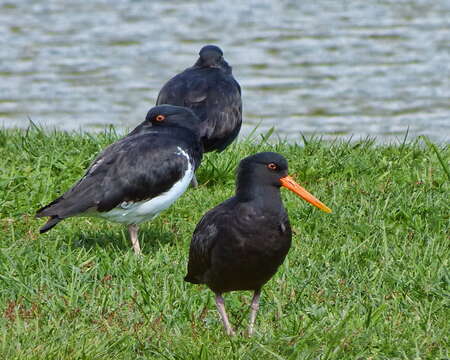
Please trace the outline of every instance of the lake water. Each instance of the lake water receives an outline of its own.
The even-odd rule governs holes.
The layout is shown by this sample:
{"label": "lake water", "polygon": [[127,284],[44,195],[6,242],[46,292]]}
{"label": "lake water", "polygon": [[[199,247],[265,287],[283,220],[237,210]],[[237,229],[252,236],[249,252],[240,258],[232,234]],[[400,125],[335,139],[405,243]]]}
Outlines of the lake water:
{"label": "lake water", "polygon": [[400,140],[408,129],[411,137],[424,134],[439,142],[450,142],[450,0],[339,1],[335,0],[291,1],[276,0],[232,1],[111,1],[101,0],[79,1],[0,1],[0,125],[8,127],[27,127],[28,117],[48,128],[98,130],[112,123],[120,129],[132,128],[143,120],[148,109],[154,104],[160,87],[172,76],[194,63],[201,45],[212,43],[221,46],[243,90],[245,135],[259,123],[258,131],[266,131],[273,126],[280,137],[298,141],[301,133],[322,135],[326,139],[374,136],[381,142]]}

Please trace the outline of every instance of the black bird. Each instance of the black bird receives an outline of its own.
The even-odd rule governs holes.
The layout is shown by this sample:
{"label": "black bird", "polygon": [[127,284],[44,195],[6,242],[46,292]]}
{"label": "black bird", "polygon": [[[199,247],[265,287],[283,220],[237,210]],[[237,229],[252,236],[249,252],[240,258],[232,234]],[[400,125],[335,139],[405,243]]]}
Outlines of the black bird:
{"label": "black bird", "polygon": [[242,121],[241,87],[232,75],[232,69],[224,59],[222,50],[218,47],[213,45],[207,45],[200,50],[197,62],[192,66],[170,79],[162,88],[157,99],[157,105],[166,104],[190,107],[202,121],[201,136],[205,152],[222,151],[236,138],[240,130]]}
{"label": "black bird", "polygon": [[171,105],[164,105],[151,108],[144,121],[125,137],[109,146],[96,157],[83,177],[70,189],[57,199],[37,211],[36,217],[51,217],[40,230],[41,234],[48,231],[63,219],[73,216],[90,216],[103,218],[128,225],[133,248],[136,254],[141,252],[137,234],[139,223],[152,219],[167,208],[185,192],[194,175],[194,171],[200,164],[202,156],[202,147],[199,135],[200,120],[190,109]]}
{"label": "black bird", "polygon": [[291,245],[292,234],[288,216],[280,196],[280,187],[284,186],[325,212],[331,212],[331,210],[295,182],[288,174],[288,165],[284,156],[271,152],[263,152],[245,158],[240,162],[237,174],[236,192],[235,196],[225,201],[205,214],[195,229],[190,246],[188,270],[185,280],[195,284],[206,284],[215,294],[215,301],[227,334],[234,334],[226,313],[222,293],[237,290],[254,290],[248,332],[252,334],[257,311],[259,307],[259,300],[261,288],[275,273],[284,260]]}

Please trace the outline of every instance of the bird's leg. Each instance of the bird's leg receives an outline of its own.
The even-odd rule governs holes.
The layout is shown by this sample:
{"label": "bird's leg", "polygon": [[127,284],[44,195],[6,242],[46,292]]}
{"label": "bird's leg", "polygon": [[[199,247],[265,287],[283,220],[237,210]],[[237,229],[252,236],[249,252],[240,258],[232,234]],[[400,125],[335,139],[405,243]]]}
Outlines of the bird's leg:
{"label": "bird's leg", "polygon": [[138,238],[138,225],[136,224],[132,224],[128,226],[128,228],[130,235],[131,240],[133,249],[136,255],[140,254],[141,252],[140,246]]}
{"label": "bird's leg", "polygon": [[215,298],[216,305],[227,334],[227,335],[231,336],[236,334],[235,333],[230,324],[226,313],[224,304],[224,300],[221,294],[222,293],[216,293]]}
{"label": "bird's leg", "polygon": [[261,290],[260,289],[256,290],[255,290],[253,298],[250,306],[251,308],[250,316],[250,320],[248,330],[248,336],[252,336],[254,328],[254,325],[257,313],[259,309],[259,305],[260,295]]}
{"label": "bird's leg", "polygon": [[191,178],[190,186],[194,188],[197,188],[198,186],[198,182],[194,173],[192,180]]}

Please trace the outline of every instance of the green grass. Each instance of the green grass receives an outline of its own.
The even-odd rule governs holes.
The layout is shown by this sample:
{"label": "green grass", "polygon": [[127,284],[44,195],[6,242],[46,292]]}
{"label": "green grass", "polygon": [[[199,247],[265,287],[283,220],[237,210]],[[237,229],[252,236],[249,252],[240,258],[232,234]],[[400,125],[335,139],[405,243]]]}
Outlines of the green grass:
{"label": "green grass", "polygon": [[[450,147],[418,141],[389,146],[376,146],[370,140],[353,143],[329,143],[315,139],[303,139],[302,146],[245,141],[233,146],[223,154],[208,154],[198,172],[199,189],[189,189],[178,202],[152,222],[142,226],[141,239],[144,254],[141,258],[133,255],[125,227],[97,219],[75,218],[66,220],[44,236],[37,232],[43,220],[33,219],[34,212],[73,184],[82,174],[97,152],[117,138],[113,130],[94,135],[57,132],[49,134],[34,128],[28,132],[0,130],[0,327],[0,359],[381,359],[445,359],[449,357],[450,312],[449,273],[449,189],[448,168]],[[288,158],[292,175],[335,212],[330,215],[319,211],[286,190],[282,193],[294,231],[293,246],[285,262],[273,279],[264,288],[254,338],[244,337],[251,294],[245,291],[227,294],[225,299],[231,320],[240,335],[233,338],[225,336],[209,289],[183,282],[190,238],[196,224],[204,212],[233,194],[235,165],[242,157],[263,150],[278,151]]]}

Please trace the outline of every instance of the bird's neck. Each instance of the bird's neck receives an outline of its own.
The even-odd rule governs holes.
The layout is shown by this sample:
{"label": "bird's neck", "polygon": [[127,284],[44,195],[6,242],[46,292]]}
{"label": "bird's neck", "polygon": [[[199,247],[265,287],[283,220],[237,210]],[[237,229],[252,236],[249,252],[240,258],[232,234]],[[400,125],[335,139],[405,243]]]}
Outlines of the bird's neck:
{"label": "bird's neck", "polygon": [[227,74],[231,74],[232,72],[232,67],[225,63],[225,64],[218,63],[220,64],[212,64],[204,63],[200,58],[193,66],[193,68],[215,69],[221,70],[223,72]]}
{"label": "bird's neck", "polygon": [[236,191],[236,196],[239,201],[246,202],[255,202],[259,207],[264,208],[269,208],[278,209],[283,207],[279,188],[272,185],[265,185],[243,184],[238,184]]}
{"label": "bird's neck", "polygon": [[199,141],[200,141],[200,127],[192,128],[181,126],[165,126],[163,127],[153,127],[153,129],[157,129],[158,131],[162,133],[166,133],[171,134],[173,138],[174,137],[178,135],[182,137],[186,137],[186,133],[193,137]]}

